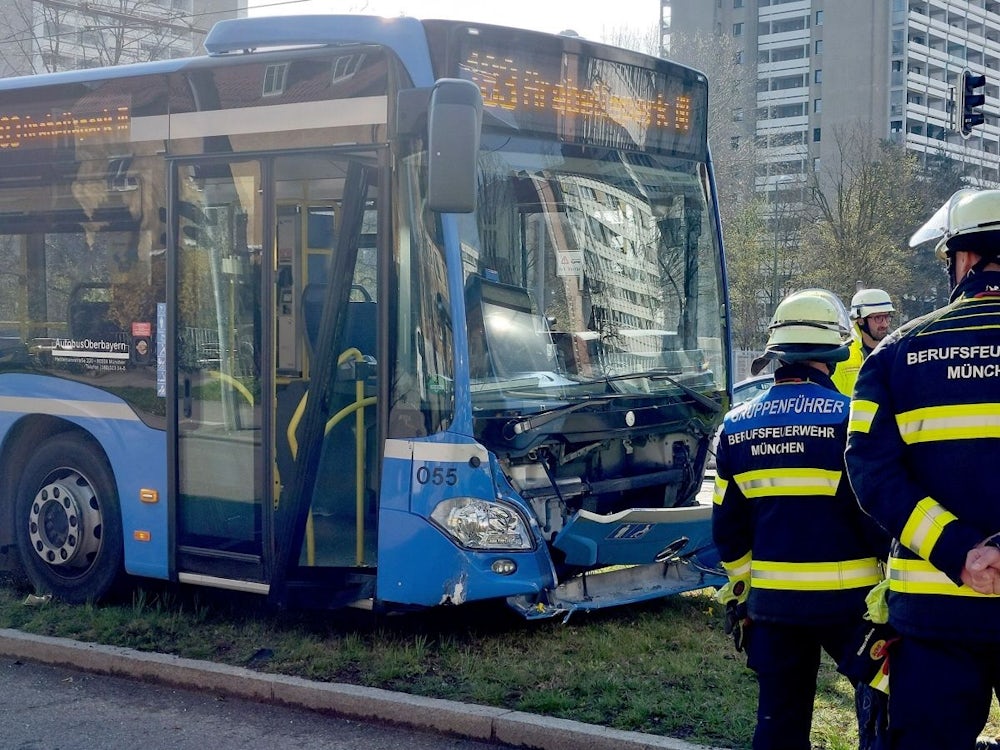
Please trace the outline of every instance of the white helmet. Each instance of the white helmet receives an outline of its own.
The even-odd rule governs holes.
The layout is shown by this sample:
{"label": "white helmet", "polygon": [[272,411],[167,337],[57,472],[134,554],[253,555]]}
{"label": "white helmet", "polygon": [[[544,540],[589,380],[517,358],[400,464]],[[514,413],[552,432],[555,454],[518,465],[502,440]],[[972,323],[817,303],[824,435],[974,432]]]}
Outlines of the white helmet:
{"label": "white helmet", "polygon": [[832,293],[823,289],[807,289],[789,294],[778,304],[769,326],[769,336],[764,354],[754,360],[751,366],[751,373],[757,375],[771,360],[836,362],[845,360],[849,357],[850,325],[846,311],[841,301]]}
{"label": "white helmet", "polygon": [[[913,247],[927,241],[940,238],[935,248],[936,255],[944,261],[951,252],[966,248],[981,255],[996,254],[997,241],[982,241],[986,238],[973,238],[968,236],[975,233],[1000,231],[1000,190],[977,190],[966,188],[958,191],[935,213],[933,217],[911,236],[909,244]],[[968,237],[965,241],[959,237]]]}
{"label": "white helmet", "polygon": [[861,320],[873,314],[890,313],[895,312],[889,294],[882,289],[870,288],[857,291],[851,301],[850,315],[853,320]]}

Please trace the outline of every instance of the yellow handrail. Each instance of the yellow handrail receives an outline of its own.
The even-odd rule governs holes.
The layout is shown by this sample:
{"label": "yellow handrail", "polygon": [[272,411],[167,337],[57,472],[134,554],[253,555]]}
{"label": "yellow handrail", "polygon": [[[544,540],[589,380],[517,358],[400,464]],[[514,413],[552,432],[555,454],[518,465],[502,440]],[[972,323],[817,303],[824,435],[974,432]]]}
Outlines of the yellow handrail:
{"label": "yellow handrail", "polygon": [[364,408],[375,404],[377,399],[373,396],[365,398],[363,394],[363,383],[359,380],[356,387],[356,401],[342,409],[327,421],[324,435],[328,434],[337,423],[352,412],[356,415],[355,488],[356,510],[356,565],[361,566],[364,560],[364,515],[364,471],[365,449],[364,420]]}
{"label": "yellow handrail", "polygon": [[217,370],[206,370],[206,374],[230,385],[240,392],[251,406],[254,404],[253,394],[238,380],[232,376]]}
{"label": "yellow handrail", "polygon": [[[327,421],[324,430],[324,437],[344,418],[353,412],[356,416],[355,485],[356,532],[356,565],[361,566],[364,562],[364,473],[365,453],[364,408],[376,404],[376,397],[364,397],[364,382],[358,379],[355,384],[355,402],[344,407]],[[297,443],[296,432],[307,402],[308,391],[302,397],[289,421],[286,433],[293,461],[297,454]],[[310,505],[306,528],[306,548],[307,564],[311,566],[315,564],[315,541],[312,509]],[[356,361],[363,361],[364,357],[357,348],[348,348],[338,358],[338,366],[352,358]]]}

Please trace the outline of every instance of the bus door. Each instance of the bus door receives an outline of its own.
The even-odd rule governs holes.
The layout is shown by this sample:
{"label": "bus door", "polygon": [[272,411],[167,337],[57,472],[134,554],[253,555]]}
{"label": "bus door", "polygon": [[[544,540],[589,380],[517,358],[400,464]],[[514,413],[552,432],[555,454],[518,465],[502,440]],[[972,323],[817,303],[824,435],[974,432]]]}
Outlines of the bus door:
{"label": "bus door", "polygon": [[[265,508],[266,463],[262,448],[262,425],[269,404],[262,387],[268,358],[263,356],[262,283],[262,257],[265,208],[262,203],[262,166],[257,160],[184,164],[175,170],[175,318],[177,499],[175,507],[176,529],[176,564],[180,580],[264,591],[267,577],[265,553],[269,515]],[[245,585],[224,584],[241,580]]]}
{"label": "bus door", "polygon": [[182,167],[178,174],[177,334],[178,344],[177,461],[178,465],[177,562],[180,580],[272,593],[305,569],[364,568],[375,565],[377,457],[376,422],[378,289],[376,282],[377,174],[374,155],[311,154],[258,161],[215,163]]}
{"label": "bus door", "polygon": [[275,500],[277,504],[277,578],[307,576],[314,569],[374,568],[376,557],[376,487],[378,476],[377,406],[378,342],[377,230],[378,226],[377,173],[374,154],[312,155],[286,156],[275,159],[275,188],[277,200],[276,274]]}

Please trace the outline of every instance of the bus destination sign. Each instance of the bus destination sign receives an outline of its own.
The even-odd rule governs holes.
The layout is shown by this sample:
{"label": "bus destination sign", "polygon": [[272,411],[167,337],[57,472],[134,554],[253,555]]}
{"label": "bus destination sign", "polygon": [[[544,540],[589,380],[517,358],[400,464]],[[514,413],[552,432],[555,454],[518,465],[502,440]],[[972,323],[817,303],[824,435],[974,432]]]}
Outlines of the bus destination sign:
{"label": "bus destination sign", "polygon": [[563,140],[617,148],[648,149],[664,152],[700,156],[699,143],[704,137],[707,90],[705,82],[681,67],[676,75],[560,49],[540,50],[522,44],[516,53],[508,44],[489,45],[480,37],[470,36],[462,48],[458,75],[478,84],[486,108],[522,132],[558,135]]}

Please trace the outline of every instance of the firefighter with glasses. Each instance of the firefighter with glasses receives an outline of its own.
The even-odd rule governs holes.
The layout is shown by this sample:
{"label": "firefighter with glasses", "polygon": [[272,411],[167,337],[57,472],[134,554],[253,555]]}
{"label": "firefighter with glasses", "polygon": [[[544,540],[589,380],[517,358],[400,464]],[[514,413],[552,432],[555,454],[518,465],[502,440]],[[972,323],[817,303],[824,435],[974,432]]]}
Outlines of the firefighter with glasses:
{"label": "firefighter with glasses", "polygon": [[855,387],[846,457],[852,483],[862,507],[894,538],[888,566],[888,619],[901,638],[890,650],[889,735],[893,750],[936,748],[972,750],[987,720],[993,696],[1000,687],[1000,565],[1000,496],[996,476],[1000,447],[1000,190],[961,190],[910,240],[911,247],[936,239],[936,254],[947,263],[952,291],[950,304],[898,328],[866,359]]}
{"label": "firefighter with glasses", "polygon": [[851,343],[849,358],[838,366],[832,378],[839,391],[851,397],[859,371],[865,359],[889,333],[895,309],[888,293],[882,289],[870,288],[857,291],[851,301],[850,314],[852,320],[854,337]]}
{"label": "firefighter with glasses", "polygon": [[888,542],[862,512],[848,482],[844,461],[850,399],[835,388],[830,376],[848,355],[850,325],[844,305],[827,290],[810,289],[793,293],[780,302],[771,321],[765,353],[753,363],[752,372],[757,375],[772,359],[778,362],[772,389],[726,414],[719,442],[713,512],[713,536],[730,581],[720,592],[738,648],[745,647],[758,681],[757,723],[753,740],[753,749],[808,750],[818,669],[823,649],[839,663],[853,645],[866,611],[866,594],[883,579],[880,561]]}

